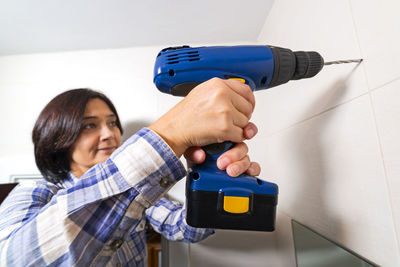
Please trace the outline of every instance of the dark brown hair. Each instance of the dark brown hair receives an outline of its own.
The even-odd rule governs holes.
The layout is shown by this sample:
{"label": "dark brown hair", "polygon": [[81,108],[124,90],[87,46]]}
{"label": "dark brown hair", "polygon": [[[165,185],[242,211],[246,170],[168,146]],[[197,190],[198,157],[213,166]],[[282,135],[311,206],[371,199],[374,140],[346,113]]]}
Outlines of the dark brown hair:
{"label": "dark brown hair", "polygon": [[111,101],[102,93],[86,88],[80,88],[67,91],[58,95],[49,102],[39,115],[32,132],[32,140],[34,144],[34,151],[36,164],[42,174],[46,180],[55,183],[60,182],[66,178],[70,170],[70,165],[69,161],[70,155],[70,150],[80,134],[86,106],[89,101],[94,98],[98,98],[104,101],[116,116],[116,123],[122,135],[123,131],[117,111]]}

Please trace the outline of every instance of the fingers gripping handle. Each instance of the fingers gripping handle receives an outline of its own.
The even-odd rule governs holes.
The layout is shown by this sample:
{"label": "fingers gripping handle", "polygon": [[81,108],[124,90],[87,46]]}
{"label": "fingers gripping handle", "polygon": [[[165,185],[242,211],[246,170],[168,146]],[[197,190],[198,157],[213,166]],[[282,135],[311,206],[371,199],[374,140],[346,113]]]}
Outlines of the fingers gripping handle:
{"label": "fingers gripping handle", "polygon": [[206,157],[213,160],[214,161],[216,161],[219,156],[223,153],[227,151],[232,148],[235,144],[234,143],[229,141],[226,141],[222,143],[216,143],[201,147],[203,148],[203,149],[206,153]]}
{"label": "fingers gripping handle", "polygon": [[[221,143],[216,143],[208,145],[202,147],[203,149],[206,153],[206,161],[211,160],[216,162],[219,156],[223,153],[231,149],[231,148],[236,144],[230,141],[226,141]],[[247,84],[246,80],[242,78],[236,77],[230,77],[229,80],[236,80],[244,84]]]}

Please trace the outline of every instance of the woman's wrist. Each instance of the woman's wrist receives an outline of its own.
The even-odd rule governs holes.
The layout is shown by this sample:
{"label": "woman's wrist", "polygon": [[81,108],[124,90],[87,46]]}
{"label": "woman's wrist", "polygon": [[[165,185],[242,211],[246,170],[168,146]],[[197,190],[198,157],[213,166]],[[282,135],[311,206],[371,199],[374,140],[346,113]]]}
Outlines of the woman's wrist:
{"label": "woman's wrist", "polygon": [[147,127],[161,137],[164,141],[171,149],[177,157],[178,158],[180,158],[186,150],[188,148],[180,142],[179,143],[178,138],[174,138],[174,135],[169,134],[173,131],[168,130],[168,127],[162,126],[158,121]]}

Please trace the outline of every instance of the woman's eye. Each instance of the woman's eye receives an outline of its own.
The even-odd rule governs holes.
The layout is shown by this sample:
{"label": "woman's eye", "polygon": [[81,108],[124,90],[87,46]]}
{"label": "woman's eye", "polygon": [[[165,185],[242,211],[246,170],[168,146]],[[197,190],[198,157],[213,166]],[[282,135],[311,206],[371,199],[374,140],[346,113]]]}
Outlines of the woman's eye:
{"label": "woman's eye", "polygon": [[111,127],[115,127],[117,124],[117,122],[116,121],[113,121],[109,122],[109,124]]}
{"label": "woman's eye", "polygon": [[85,125],[84,124],[83,129],[92,129],[96,128],[96,125],[94,123],[90,123]]}

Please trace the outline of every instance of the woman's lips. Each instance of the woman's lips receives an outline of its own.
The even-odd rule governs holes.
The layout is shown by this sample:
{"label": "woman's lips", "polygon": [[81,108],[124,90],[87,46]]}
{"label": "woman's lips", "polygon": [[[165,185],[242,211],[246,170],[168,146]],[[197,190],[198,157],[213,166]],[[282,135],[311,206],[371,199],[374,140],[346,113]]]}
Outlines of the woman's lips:
{"label": "woman's lips", "polygon": [[98,151],[109,153],[110,152],[112,152],[117,148],[114,146],[111,147],[99,148]]}

